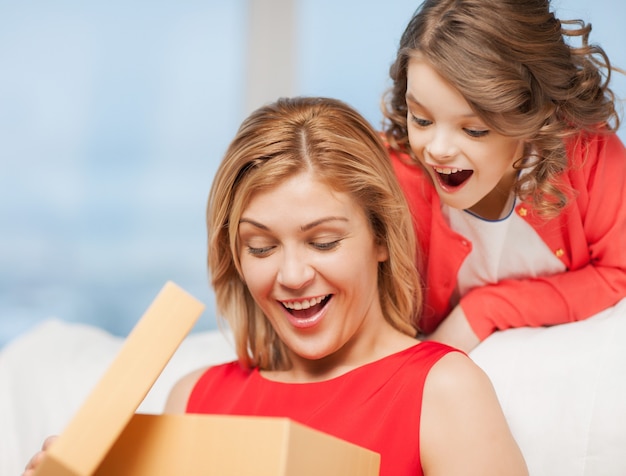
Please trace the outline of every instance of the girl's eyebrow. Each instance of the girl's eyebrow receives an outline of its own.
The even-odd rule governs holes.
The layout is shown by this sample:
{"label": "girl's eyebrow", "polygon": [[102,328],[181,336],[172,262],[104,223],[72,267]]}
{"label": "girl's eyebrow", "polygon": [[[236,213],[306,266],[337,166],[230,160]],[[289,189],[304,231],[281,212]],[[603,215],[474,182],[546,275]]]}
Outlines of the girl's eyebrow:
{"label": "girl's eyebrow", "polygon": [[[427,108],[414,98],[411,93],[407,91],[407,92],[405,96],[405,101],[406,99],[407,103],[411,103],[418,107],[422,108],[426,110],[427,110]],[[461,117],[466,118],[478,118],[480,119],[478,115],[474,112],[472,111],[462,115]]]}
{"label": "girl's eyebrow", "polygon": [[423,107],[420,102],[416,100],[411,93],[407,90],[405,97],[405,100],[421,107]]}
{"label": "girl's eyebrow", "polygon": [[[316,227],[322,224],[333,221],[341,221],[346,222],[350,221],[345,217],[337,216],[330,216],[328,217],[323,217],[300,227],[302,231],[307,231]],[[263,224],[251,219],[247,218],[241,218],[238,224],[247,223],[255,227],[266,231],[270,231],[270,228]]]}

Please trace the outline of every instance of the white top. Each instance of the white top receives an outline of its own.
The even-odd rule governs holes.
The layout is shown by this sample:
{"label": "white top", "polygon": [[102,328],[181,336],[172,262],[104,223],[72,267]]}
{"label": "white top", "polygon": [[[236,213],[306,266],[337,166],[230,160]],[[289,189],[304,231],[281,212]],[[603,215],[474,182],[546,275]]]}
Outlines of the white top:
{"label": "white top", "polygon": [[530,225],[514,211],[517,199],[512,196],[505,208],[505,215],[497,220],[486,220],[466,210],[461,210],[442,205],[442,211],[452,230],[467,238],[473,245],[472,250],[461,266],[457,278],[457,289],[458,295],[455,299],[458,303],[458,296],[462,296],[474,287],[493,284],[505,279],[529,278],[553,274],[565,271],[565,267]]}

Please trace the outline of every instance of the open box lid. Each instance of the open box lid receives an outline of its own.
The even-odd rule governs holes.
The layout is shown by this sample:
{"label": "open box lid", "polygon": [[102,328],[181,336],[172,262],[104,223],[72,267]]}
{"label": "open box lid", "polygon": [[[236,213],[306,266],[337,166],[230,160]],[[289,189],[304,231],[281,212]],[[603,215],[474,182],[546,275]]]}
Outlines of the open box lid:
{"label": "open box lid", "polygon": [[47,452],[44,459],[35,472],[35,476],[80,476],[92,474],[120,435],[180,344],[192,328],[204,309],[204,305],[172,282],[167,282],[126,339],[114,360],[72,419]]}

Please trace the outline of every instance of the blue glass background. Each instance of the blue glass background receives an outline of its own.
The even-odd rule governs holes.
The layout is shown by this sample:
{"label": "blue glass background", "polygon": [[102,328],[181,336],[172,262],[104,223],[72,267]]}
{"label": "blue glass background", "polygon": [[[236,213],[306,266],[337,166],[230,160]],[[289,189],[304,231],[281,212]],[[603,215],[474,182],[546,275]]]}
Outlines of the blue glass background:
{"label": "blue glass background", "polygon": [[[166,280],[173,280],[207,304],[207,310],[196,329],[215,328],[213,297],[209,289],[205,265],[204,206],[215,168],[246,111],[244,103],[247,2],[243,0],[126,1],[86,2],[66,0],[13,2],[0,0],[0,347],[41,320],[52,317],[95,324],[121,336],[127,334]],[[404,0],[301,0],[297,2],[296,94],[335,96],[351,103],[376,125],[380,123],[379,102],[401,32],[419,2]],[[603,45],[616,64],[626,68],[625,5],[608,0],[598,0],[591,5],[584,0],[563,0],[555,3],[562,18],[582,17],[594,24],[592,39]],[[622,98],[626,98],[626,77],[616,77],[615,88]]]}

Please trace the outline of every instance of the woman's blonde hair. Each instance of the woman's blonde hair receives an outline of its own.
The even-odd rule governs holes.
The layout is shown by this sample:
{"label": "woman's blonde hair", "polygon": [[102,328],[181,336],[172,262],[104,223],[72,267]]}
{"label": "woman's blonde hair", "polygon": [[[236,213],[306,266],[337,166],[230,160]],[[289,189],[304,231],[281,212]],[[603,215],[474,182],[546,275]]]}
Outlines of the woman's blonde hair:
{"label": "woman's blonde hair", "polygon": [[410,212],[393,170],[380,136],[362,116],[343,102],[331,99],[298,97],[281,99],[254,112],[244,121],[230,145],[216,174],[209,197],[207,212],[208,244],[208,266],[216,296],[218,314],[226,319],[233,331],[238,358],[243,365],[271,369],[288,368],[289,364],[284,347],[268,320],[253,299],[243,280],[239,258],[238,225],[241,215],[254,193],[270,189],[295,174],[308,171],[335,190],[349,194],[362,208],[368,218],[376,240],[388,248],[389,259],[379,264],[378,279],[379,296],[384,316],[396,328],[409,335],[415,335],[416,331],[413,321],[421,301],[420,283],[416,269],[416,247]]}
{"label": "woman's blonde hair", "polygon": [[[587,42],[592,27],[581,20],[559,21],[551,11],[549,0],[426,0],[414,14],[402,36],[396,59],[390,69],[393,85],[384,98],[385,134],[392,147],[412,155],[408,144],[406,95],[408,61],[417,55],[425,59],[449,82],[458,89],[478,116],[492,129],[506,136],[527,140],[526,156],[515,165],[520,168],[533,167],[529,174],[522,174],[517,186],[518,194],[532,203],[540,213],[548,216],[557,213],[567,202],[569,191],[560,189],[557,177],[568,165],[564,139],[581,131],[614,131],[620,126],[614,95],[608,86],[612,69],[609,59],[602,48]],[[580,40],[580,46],[571,46],[566,39],[571,43],[576,38]]]}

